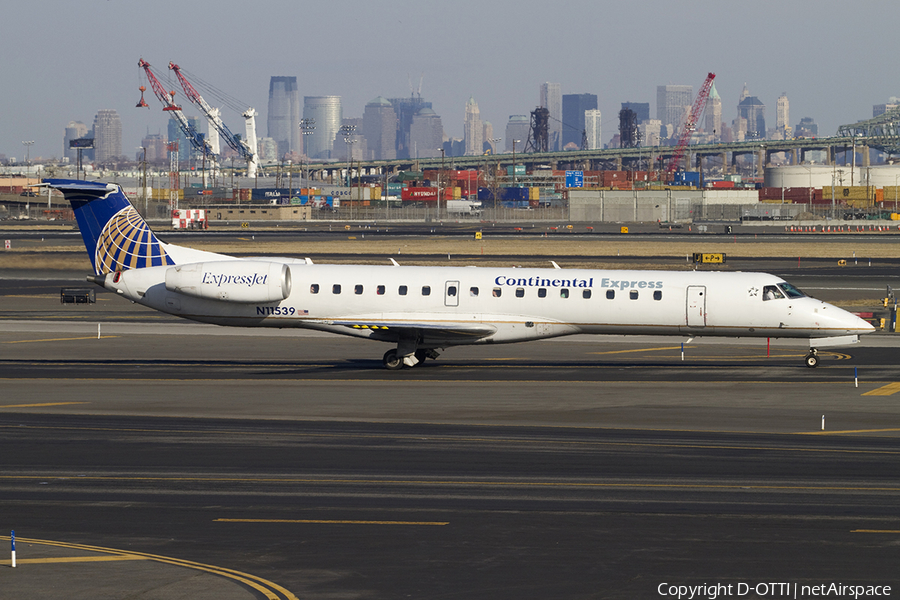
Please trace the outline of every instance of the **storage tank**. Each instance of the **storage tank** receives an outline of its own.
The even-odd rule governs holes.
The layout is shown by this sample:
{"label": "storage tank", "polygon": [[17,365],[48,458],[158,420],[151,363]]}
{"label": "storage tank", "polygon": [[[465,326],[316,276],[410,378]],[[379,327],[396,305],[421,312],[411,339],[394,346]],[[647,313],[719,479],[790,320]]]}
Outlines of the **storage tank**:
{"label": "storage tank", "polygon": [[860,182],[860,185],[866,185],[865,179],[868,178],[868,185],[878,188],[893,187],[900,185],[900,165],[879,165],[861,169],[863,178]]}
{"label": "storage tank", "polygon": [[857,166],[854,171],[850,165],[801,165],[766,167],[764,187],[776,187],[793,188],[806,187],[821,188],[835,186],[865,185],[862,175],[863,169]]}

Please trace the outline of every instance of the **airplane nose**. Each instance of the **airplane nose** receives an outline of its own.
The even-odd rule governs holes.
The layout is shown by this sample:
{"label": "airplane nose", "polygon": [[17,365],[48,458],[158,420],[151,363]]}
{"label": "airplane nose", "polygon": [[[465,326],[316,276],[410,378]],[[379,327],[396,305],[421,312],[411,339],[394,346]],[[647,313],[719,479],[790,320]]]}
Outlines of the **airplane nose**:
{"label": "airplane nose", "polygon": [[874,332],[876,329],[872,324],[853,313],[845,312],[844,318],[842,320],[846,329],[854,333],[865,334]]}

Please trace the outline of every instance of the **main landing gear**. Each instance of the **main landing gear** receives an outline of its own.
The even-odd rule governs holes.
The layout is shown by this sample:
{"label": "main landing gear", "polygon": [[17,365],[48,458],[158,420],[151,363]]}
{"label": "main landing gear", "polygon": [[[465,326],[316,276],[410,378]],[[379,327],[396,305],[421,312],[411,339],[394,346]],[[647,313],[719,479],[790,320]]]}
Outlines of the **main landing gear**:
{"label": "main landing gear", "polygon": [[816,348],[810,348],[809,352],[806,356],[804,360],[807,367],[812,368],[816,368],[819,362],[818,352]]}
{"label": "main landing gear", "polygon": [[419,349],[405,356],[401,356],[397,349],[391,349],[386,352],[383,357],[383,364],[386,369],[391,370],[399,370],[406,366],[411,367],[421,364],[428,358],[435,359],[440,355],[439,351],[435,349]]}

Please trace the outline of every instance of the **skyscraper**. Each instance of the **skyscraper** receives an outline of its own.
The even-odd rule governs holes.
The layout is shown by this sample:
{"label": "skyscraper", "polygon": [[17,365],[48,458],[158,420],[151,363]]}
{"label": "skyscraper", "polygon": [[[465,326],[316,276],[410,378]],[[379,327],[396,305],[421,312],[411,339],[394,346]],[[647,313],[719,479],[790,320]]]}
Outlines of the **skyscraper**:
{"label": "skyscraper", "polygon": [[300,153],[302,149],[301,134],[299,129],[300,111],[299,93],[296,76],[273,76],[270,80],[267,121],[267,137],[273,138],[278,145],[279,158],[288,153]]}
{"label": "skyscraper", "polygon": [[621,109],[626,110],[624,109],[632,110],[636,116],[638,125],[650,119],[650,103],[630,102],[623,102],[621,105]]}
{"label": "skyscraper", "polygon": [[110,109],[104,109],[99,111],[95,117],[93,125],[94,137],[94,161],[101,164],[122,156],[122,127],[120,118],[116,110]]}
{"label": "skyscraper", "polygon": [[881,115],[890,110],[893,110],[900,107],[900,98],[894,97],[890,97],[888,102],[884,104],[873,105],[873,118]]}
{"label": "skyscraper", "polygon": [[559,83],[554,83],[546,82],[540,86],[540,106],[549,109],[548,138],[548,151],[559,151],[562,147],[563,118],[562,111],[562,106],[561,87]]}
{"label": "skyscraper", "polygon": [[332,148],[342,122],[341,96],[304,96],[303,119],[315,119],[315,129],[311,135],[304,136],[308,138],[306,154],[311,158],[330,158]]}
{"label": "skyscraper", "polygon": [[[348,118],[342,120],[341,125],[333,142],[331,157],[340,160],[364,160],[368,153],[366,139],[362,133],[363,123],[363,118]],[[344,134],[349,132],[349,136]]]}
{"label": "skyscraper", "polygon": [[817,125],[813,119],[809,117],[803,117],[800,121],[796,128],[795,132],[797,137],[814,138],[818,136],[818,129]]}
{"label": "skyscraper", "polygon": [[470,97],[466,105],[464,130],[465,138],[465,155],[469,156],[482,155],[483,137],[483,126],[480,117],[480,112],[478,106],[473,97]]}
{"label": "skyscraper", "polygon": [[528,115],[510,115],[505,131],[505,152],[519,151],[523,151],[528,138],[530,126],[530,119]]}
{"label": "skyscraper", "polygon": [[657,87],[657,118],[665,129],[664,135],[670,138],[676,135],[684,123],[686,114],[692,105],[693,89],[691,85],[666,85]]}
{"label": "skyscraper", "polygon": [[[178,121],[173,116],[169,120],[167,130],[168,142],[178,142],[179,164],[190,166],[195,159],[202,161],[203,159],[201,151],[194,148],[186,136],[180,129]],[[188,122],[196,131],[200,131],[200,119],[195,116],[186,117]]]}
{"label": "skyscraper", "polygon": [[71,121],[65,129],[65,133],[63,143],[63,156],[69,159],[70,163],[75,163],[77,159],[77,149],[69,148],[69,141],[86,137],[88,132],[87,126],[82,121]]}
{"label": "skyscraper", "polygon": [[482,137],[483,141],[483,152],[490,151],[491,155],[496,153],[496,143],[490,140],[494,139],[493,126],[489,121],[483,121],[483,133]]}
{"label": "skyscraper", "polygon": [[380,96],[367,104],[364,110],[362,132],[367,141],[368,154],[366,158],[370,160],[392,160],[396,158],[397,116],[390,102]]}
{"label": "skyscraper", "polygon": [[582,140],[582,134],[585,129],[585,111],[597,109],[598,105],[596,94],[568,94],[562,96],[562,142],[561,149],[571,142],[580,148]]}
{"label": "skyscraper", "polygon": [[722,117],[722,102],[713,82],[709,94],[706,109],[706,115],[705,132],[711,136],[713,141],[717,141],[721,139]]}
{"label": "skyscraper", "polygon": [[278,159],[278,155],[277,144],[274,139],[267,137],[260,137],[257,142],[257,150],[260,161],[264,162],[276,162]]}
{"label": "skyscraper", "polygon": [[[145,160],[149,163],[154,164],[165,164],[167,158],[166,147],[166,138],[160,134],[148,134],[142,140],[141,144],[144,149]],[[138,150],[138,160],[141,160],[141,150]]]}
{"label": "skyscraper", "polygon": [[738,117],[746,120],[746,139],[766,139],[765,116],[765,106],[757,97],[748,95],[739,102],[738,109]]}
{"label": "skyscraper", "polygon": [[790,128],[789,123],[789,101],[785,92],[782,95],[778,97],[776,104],[776,129],[781,138],[789,137],[788,129]]}
{"label": "skyscraper", "polygon": [[639,125],[639,129],[642,137],[642,144],[645,146],[660,146],[660,140],[661,122],[657,119],[648,119]]}
{"label": "skyscraper", "polygon": [[584,117],[585,129],[587,140],[587,149],[602,149],[603,145],[602,140],[601,111],[596,109],[585,110]]}
{"label": "skyscraper", "polygon": [[412,96],[407,98],[394,98],[388,99],[394,109],[397,116],[398,123],[397,127],[396,150],[398,159],[409,158],[414,156],[410,142],[410,129],[414,116],[423,108],[433,108],[431,102],[426,102],[419,96]]}
{"label": "skyscraper", "polygon": [[430,108],[423,107],[414,115],[410,126],[409,139],[414,154],[421,158],[434,158],[440,156],[443,142],[443,128],[441,118]]}

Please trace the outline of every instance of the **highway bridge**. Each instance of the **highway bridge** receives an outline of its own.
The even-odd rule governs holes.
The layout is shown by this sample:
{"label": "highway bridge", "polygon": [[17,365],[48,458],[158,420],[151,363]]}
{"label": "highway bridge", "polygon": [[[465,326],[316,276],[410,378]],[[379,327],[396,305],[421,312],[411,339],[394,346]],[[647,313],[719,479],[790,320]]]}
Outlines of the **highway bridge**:
{"label": "highway bridge", "polygon": [[[664,168],[674,153],[675,146],[655,146],[649,147],[603,149],[537,153],[511,153],[492,155],[363,161],[352,161],[353,173],[372,174],[396,174],[402,171],[417,171],[425,169],[482,169],[497,166],[524,165],[529,171],[535,168],[582,170],[651,170]],[[753,162],[758,176],[762,176],[773,155],[786,154],[786,163],[799,164],[806,161],[806,153],[813,151],[824,152],[827,163],[850,163],[853,150],[862,154],[860,166],[869,166],[869,148],[889,152],[899,150],[885,143],[883,138],[875,133],[869,135],[851,134],[831,137],[782,140],[754,140],[739,142],[689,145],[682,168],[696,168],[702,159],[713,158],[715,166],[724,166],[727,172],[734,172],[738,157],[749,155],[754,156]],[[349,162],[340,160],[324,164],[316,163],[309,165],[310,178],[317,181],[330,181],[339,179],[341,172],[347,169]]]}

